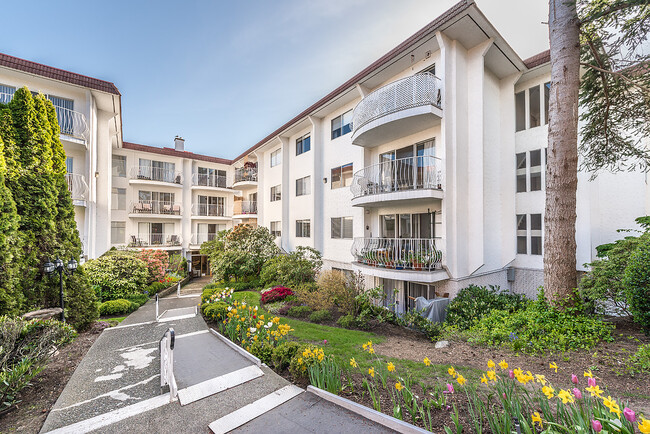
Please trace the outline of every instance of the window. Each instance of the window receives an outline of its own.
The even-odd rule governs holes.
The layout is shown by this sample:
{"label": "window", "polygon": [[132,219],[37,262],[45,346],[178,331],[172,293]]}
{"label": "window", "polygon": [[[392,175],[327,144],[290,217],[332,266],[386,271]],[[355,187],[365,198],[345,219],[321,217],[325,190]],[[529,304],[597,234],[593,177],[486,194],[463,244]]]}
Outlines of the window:
{"label": "window", "polygon": [[516,132],[521,131],[526,129],[525,112],[525,91],[520,92],[515,94],[515,99],[516,121]]}
{"label": "window", "polygon": [[281,164],[282,160],[281,150],[280,148],[276,150],[270,153],[270,167],[274,167]]}
{"label": "window", "polygon": [[112,177],[126,177],[126,156],[118,155],[112,155]]}
{"label": "window", "polygon": [[310,193],[310,176],[305,176],[307,177],[300,178],[296,180],[296,196],[309,195]]}
{"label": "window", "polygon": [[351,110],[331,120],[331,139],[334,139],[351,132],[352,110]]}
{"label": "window", "polygon": [[112,199],[111,210],[126,210],[126,188],[118,188],[112,187]]}
{"label": "window", "polygon": [[531,255],[542,255],[542,218],[541,214],[530,214],[531,240]]}
{"label": "window", "polygon": [[140,158],[139,163],[138,178],[171,183],[181,184],[181,177],[175,173],[175,163],[158,161]]}
{"label": "window", "polygon": [[5,104],[9,103],[13,97],[14,93],[15,93],[16,89],[15,87],[8,86],[0,84],[0,103]]}
{"label": "window", "polygon": [[549,124],[549,111],[550,89],[550,82],[548,82],[544,84],[544,116],[545,124]]}
{"label": "window", "polygon": [[271,234],[275,237],[280,237],[281,235],[281,221],[272,221],[270,224],[270,230]]}
{"label": "window", "polygon": [[353,217],[336,217],[331,219],[331,239],[353,239]]}
{"label": "window", "polygon": [[111,244],[125,244],[125,222],[113,221],[111,223]]}
{"label": "window", "polygon": [[381,237],[386,238],[409,238],[430,239],[435,238],[435,218],[436,212],[425,213],[380,215],[380,229]]}
{"label": "window", "polygon": [[526,183],[526,152],[516,154],[516,193],[523,192],[527,192]]}
{"label": "window", "polygon": [[336,189],[350,186],[352,182],[353,174],[353,163],[348,164],[331,169],[331,189]]}
{"label": "window", "polygon": [[209,168],[201,167],[197,167],[197,174],[196,185],[202,186],[217,187],[226,188],[226,171]]}
{"label": "window", "polygon": [[529,128],[537,127],[541,125],[540,100],[540,86],[536,86],[529,89],[529,115],[530,121]]}
{"label": "window", "polygon": [[279,185],[271,187],[270,201],[272,202],[281,200],[281,185]]}
{"label": "window", "polygon": [[73,161],[73,157],[66,157],[66,173],[69,174],[73,173],[73,166],[74,168]]}
{"label": "window", "polygon": [[198,195],[198,211],[196,215],[203,216],[225,216],[225,198],[216,196],[206,196]]}
{"label": "window", "polygon": [[226,225],[222,224],[212,224],[198,223],[197,228],[196,243],[200,245],[205,242],[214,240],[219,232],[226,229]]}
{"label": "window", "polygon": [[527,254],[528,250],[527,249],[527,227],[526,214],[516,215],[517,223],[517,254]]}
{"label": "window", "polygon": [[542,187],[541,150],[530,151],[530,191],[540,191]]}
{"label": "window", "polygon": [[310,236],[310,220],[306,219],[308,220],[296,220],[296,237],[300,237],[309,238]]}
{"label": "window", "polygon": [[296,140],[296,155],[300,155],[310,150],[310,134],[306,134]]}

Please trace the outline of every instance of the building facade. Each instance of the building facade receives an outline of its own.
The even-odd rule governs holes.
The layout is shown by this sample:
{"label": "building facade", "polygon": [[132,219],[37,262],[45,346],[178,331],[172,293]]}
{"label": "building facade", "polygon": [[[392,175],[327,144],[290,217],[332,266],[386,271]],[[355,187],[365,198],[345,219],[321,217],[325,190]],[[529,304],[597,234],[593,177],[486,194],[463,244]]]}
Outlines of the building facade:
{"label": "building facade", "polygon": [[[67,82],[59,77],[31,74],[0,61],[0,86],[2,90],[23,85],[73,101],[88,121],[88,139],[82,143],[62,132],[65,149],[73,160],[70,177],[82,176],[88,188],[86,202],[79,201],[77,218],[87,258],[97,257],[113,245],[141,249],[160,248],[186,255],[196,275],[209,273],[207,259],[199,254],[200,245],[221,230],[245,223],[267,226],[285,251],[311,245],[323,254],[325,267],[363,273],[367,286],[382,286],[389,304],[400,312],[412,308],[410,297],[454,296],[458,290],[471,284],[492,285],[533,296],[543,281],[542,263],[545,173],[550,85],[550,60],[548,51],[523,61],[471,0],[463,0],[398,46],[231,161],[185,151],[184,139],[176,137],[173,148],[159,148],[122,141],[118,91],[100,91],[87,83]],[[595,258],[595,246],[620,238],[617,228],[634,228],[634,218],[648,214],[650,203],[647,173],[601,173],[594,181],[586,173],[579,173],[576,237],[579,269]]]}

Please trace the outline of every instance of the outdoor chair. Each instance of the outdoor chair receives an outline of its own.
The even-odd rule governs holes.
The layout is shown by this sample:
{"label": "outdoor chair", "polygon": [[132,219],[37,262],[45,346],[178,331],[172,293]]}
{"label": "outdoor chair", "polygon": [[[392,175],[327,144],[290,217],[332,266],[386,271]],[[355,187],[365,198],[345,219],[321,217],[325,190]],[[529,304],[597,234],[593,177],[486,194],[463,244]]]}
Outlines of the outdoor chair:
{"label": "outdoor chair", "polygon": [[180,205],[176,204],[172,206],[172,213],[176,215],[180,215],[181,211]]}

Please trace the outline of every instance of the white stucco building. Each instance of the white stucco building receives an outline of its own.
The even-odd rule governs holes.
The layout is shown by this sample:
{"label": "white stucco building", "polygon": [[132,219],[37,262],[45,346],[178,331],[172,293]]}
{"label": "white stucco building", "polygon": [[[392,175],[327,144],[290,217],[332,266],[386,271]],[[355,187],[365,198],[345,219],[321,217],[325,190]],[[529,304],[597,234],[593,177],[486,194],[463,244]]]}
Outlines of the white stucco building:
{"label": "white stucco building", "polygon": [[[11,87],[23,86],[74,101],[74,108],[85,120],[87,128],[81,136],[62,134],[66,151],[73,160],[71,172],[88,186],[87,196],[76,198],[77,217],[86,256],[94,258],[112,246],[165,249],[185,254],[198,274],[209,272],[206,259],[197,252],[201,243],[212,238],[218,231],[243,222],[267,226],[287,252],[303,244],[322,251],[325,267],[363,272],[368,286],[382,285],[386,293],[397,301],[399,310],[409,309],[409,296],[452,295],[470,283],[495,285],[532,295],[543,282],[542,261],[544,198],[550,68],[548,51],[523,61],[471,0],[463,0],[398,46],[232,160],[186,152],[184,140],[176,137],[173,148],[159,148],[122,141],[119,91],[112,84],[66,72],[46,74],[16,66],[23,60],[0,56],[0,91],[9,95]],[[650,193],[644,172],[603,174],[591,182],[588,174],[579,174],[577,221],[578,265],[594,259],[596,246],[621,237],[615,229],[634,227],[634,218],[649,213]]]}

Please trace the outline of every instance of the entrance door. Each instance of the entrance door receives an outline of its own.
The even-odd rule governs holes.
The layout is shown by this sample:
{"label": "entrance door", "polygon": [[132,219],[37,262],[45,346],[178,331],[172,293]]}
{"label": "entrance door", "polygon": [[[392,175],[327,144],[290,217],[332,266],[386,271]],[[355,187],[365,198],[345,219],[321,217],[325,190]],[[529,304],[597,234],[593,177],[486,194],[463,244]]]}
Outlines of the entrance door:
{"label": "entrance door", "polygon": [[416,145],[417,159],[417,188],[437,188],[438,183],[437,176],[437,172],[434,161],[435,151],[435,141],[433,139]]}

